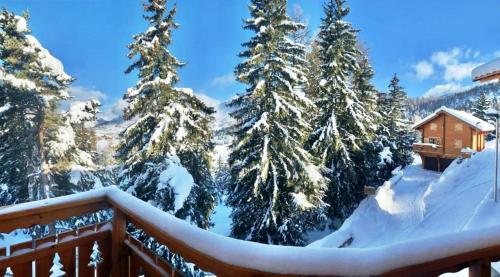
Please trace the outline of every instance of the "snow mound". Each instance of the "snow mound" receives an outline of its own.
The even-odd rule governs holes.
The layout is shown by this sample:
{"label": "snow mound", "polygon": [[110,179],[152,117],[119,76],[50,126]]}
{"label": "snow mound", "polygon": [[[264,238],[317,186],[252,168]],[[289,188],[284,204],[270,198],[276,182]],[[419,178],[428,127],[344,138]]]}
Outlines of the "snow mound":
{"label": "snow mound", "polygon": [[475,154],[472,158],[461,161],[455,160],[443,174],[422,169],[420,159],[416,159],[415,163],[405,168],[402,175],[397,175],[380,187],[375,196],[371,196],[362,201],[357,209],[344,223],[340,229],[320,240],[314,242],[308,247],[341,247],[364,248],[378,247],[408,241],[450,234],[456,232],[500,225],[498,219],[500,215],[500,203],[494,203],[492,198],[494,177],[494,162],[495,152],[492,144],[488,144],[486,149],[482,152]]}

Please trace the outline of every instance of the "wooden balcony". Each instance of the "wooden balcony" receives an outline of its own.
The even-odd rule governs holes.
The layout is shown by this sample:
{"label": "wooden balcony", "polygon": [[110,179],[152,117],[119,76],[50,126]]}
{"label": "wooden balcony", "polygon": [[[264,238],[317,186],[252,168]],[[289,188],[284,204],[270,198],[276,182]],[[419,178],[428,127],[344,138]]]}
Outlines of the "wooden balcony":
{"label": "wooden balcony", "polygon": [[413,151],[417,153],[431,154],[436,155],[442,155],[444,154],[444,150],[442,145],[439,145],[427,143],[414,143],[413,146]]}
{"label": "wooden balcony", "polygon": [[[10,255],[6,255],[6,249],[0,249],[0,276],[10,269],[17,276],[33,276],[33,267],[37,276],[47,276],[54,254],[58,253],[67,276],[87,276],[183,276],[167,263],[125,232],[128,222],[141,229],[174,252],[206,271],[219,276],[371,276],[435,276],[447,272],[454,272],[468,267],[470,276],[490,276],[491,262],[500,260],[500,226],[462,232],[379,247],[362,249],[350,248],[309,248],[266,245],[224,237],[195,227],[155,208],[114,187],[68,196],[7,207],[0,209],[0,232],[5,233],[17,229],[46,224],[71,217],[111,208],[114,212],[112,221],[98,224],[11,246]],[[102,251],[103,262],[95,270],[88,267],[91,248],[96,241]]]}

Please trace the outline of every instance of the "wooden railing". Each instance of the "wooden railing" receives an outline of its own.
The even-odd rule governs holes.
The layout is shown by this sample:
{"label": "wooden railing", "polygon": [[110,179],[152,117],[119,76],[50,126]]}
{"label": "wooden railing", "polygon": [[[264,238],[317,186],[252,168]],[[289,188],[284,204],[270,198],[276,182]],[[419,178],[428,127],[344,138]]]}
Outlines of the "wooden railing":
{"label": "wooden railing", "polygon": [[[0,209],[0,233],[6,233],[16,229],[26,228],[101,210],[113,209],[113,218],[111,222],[105,222],[11,246],[9,256],[6,249],[0,249],[0,277],[8,270],[13,272],[14,276],[33,276],[33,267],[37,276],[48,276],[54,255],[58,252],[66,276],[88,276],[124,276],[182,276],[171,265],[126,232],[128,222],[154,238],[158,242],[204,271],[211,272],[218,276],[422,276],[437,276],[443,273],[469,268],[470,276],[490,276],[491,262],[500,260],[500,226],[462,232],[374,248],[359,249],[353,248],[322,248],[271,246],[224,237],[195,227],[155,208],[146,203],[127,194],[114,187],[42,201],[27,203]],[[88,266],[92,248],[96,242],[99,246],[103,260],[95,269]]]}
{"label": "wooden railing", "polygon": [[413,146],[413,150],[414,152],[423,153],[427,153],[440,155],[444,154],[443,149],[444,148],[440,145],[431,144],[427,143],[414,143]]}

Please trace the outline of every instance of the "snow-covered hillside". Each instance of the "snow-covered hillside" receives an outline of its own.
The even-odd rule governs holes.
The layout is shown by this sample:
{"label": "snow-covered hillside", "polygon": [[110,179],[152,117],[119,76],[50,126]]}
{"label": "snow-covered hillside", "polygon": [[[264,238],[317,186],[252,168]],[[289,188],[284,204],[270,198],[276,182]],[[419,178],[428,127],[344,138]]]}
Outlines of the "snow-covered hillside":
{"label": "snow-covered hillside", "polygon": [[414,164],[404,169],[401,175],[397,175],[378,189],[377,194],[363,200],[357,209],[344,223],[340,229],[328,236],[311,244],[309,247],[352,247],[356,248],[375,247],[394,243],[439,235],[500,224],[500,203],[494,203],[492,197],[494,161],[494,147],[491,142],[484,151],[476,154],[470,159],[455,162],[442,174],[429,171],[422,169],[418,157]]}

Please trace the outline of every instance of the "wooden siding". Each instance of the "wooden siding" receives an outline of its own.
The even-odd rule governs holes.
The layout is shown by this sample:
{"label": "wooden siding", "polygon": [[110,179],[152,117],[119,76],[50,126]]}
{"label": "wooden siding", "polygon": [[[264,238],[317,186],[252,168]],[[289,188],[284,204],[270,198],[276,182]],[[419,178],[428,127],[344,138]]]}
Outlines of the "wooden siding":
{"label": "wooden siding", "polygon": [[[444,115],[446,119],[445,128],[445,135],[446,137],[444,145],[444,155],[446,156],[455,157],[460,155],[463,148],[467,147],[471,147],[471,127],[467,124],[455,117],[448,114]],[[456,128],[461,124],[462,128]]]}

